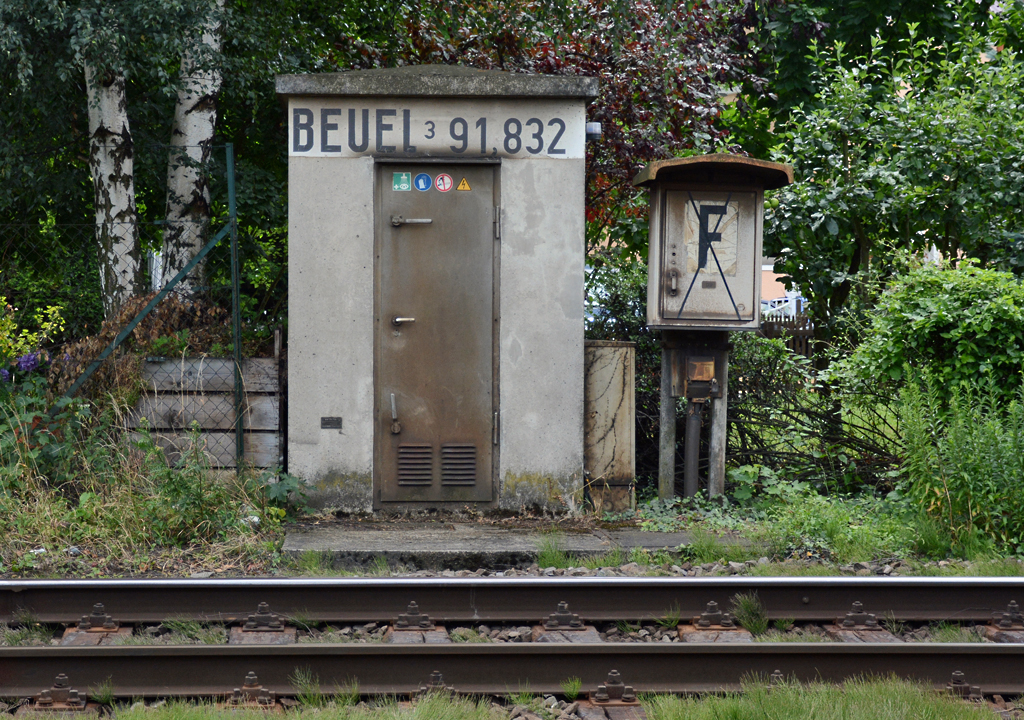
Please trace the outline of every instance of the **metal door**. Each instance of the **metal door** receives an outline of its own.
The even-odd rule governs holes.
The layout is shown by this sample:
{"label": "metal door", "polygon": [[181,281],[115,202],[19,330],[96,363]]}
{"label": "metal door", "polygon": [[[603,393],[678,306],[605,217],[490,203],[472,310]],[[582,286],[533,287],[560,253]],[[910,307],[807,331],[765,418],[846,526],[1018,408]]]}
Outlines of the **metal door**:
{"label": "metal door", "polygon": [[422,503],[455,502],[489,502],[493,499],[496,393],[495,245],[497,240],[497,165],[377,164],[376,206],[377,352],[376,375],[375,482],[379,502]]}

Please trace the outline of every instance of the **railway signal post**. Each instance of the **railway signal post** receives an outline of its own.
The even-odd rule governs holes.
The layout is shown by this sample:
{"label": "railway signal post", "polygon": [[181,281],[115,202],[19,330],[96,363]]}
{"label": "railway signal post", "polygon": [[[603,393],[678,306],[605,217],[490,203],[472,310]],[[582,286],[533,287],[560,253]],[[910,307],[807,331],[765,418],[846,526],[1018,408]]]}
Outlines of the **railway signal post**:
{"label": "railway signal post", "polygon": [[662,332],[661,435],[659,466],[659,498],[675,495],[675,398],[684,397],[687,402],[684,460],[684,495],[694,496],[699,488],[698,463],[702,419],[707,405],[711,406],[712,435],[710,444],[708,496],[724,492],[729,331],[756,330],[760,327],[760,273],[764,191],[789,185],[794,179],[791,166],[730,154],[715,154],[652,162],[634,178],[633,185],[650,189],[650,236],[647,314],[649,327]]}

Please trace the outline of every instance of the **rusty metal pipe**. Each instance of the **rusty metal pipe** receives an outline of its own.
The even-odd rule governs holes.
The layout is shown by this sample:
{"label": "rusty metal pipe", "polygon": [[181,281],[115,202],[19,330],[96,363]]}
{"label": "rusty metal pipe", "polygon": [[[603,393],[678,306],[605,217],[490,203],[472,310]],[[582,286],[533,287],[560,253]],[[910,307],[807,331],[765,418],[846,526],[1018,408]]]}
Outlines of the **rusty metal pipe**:
{"label": "rusty metal pipe", "polygon": [[684,459],[684,497],[694,497],[699,489],[699,481],[698,468],[700,445],[700,433],[702,422],[702,412],[704,403],[690,400],[687,405],[687,410],[685,432]]}

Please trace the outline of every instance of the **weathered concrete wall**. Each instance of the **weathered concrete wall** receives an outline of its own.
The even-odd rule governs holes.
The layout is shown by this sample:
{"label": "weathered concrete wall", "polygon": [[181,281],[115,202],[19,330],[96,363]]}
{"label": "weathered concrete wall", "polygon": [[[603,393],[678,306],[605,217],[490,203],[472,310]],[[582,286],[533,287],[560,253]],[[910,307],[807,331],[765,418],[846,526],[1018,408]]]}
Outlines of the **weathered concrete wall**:
{"label": "weathered concrete wall", "polygon": [[633,506],[632,486],[635,476],[635,344],[627,342],[588,340],[585,345],[584,457],[590,501],[597,512],[620,512]]}
{"label": "weathered concrete wall", "polygon": [[[373,251],[374,247],[373,202],[374,163],[372,158],[291,158],[289,165],[289,404],[288,465],[291,473],[316,485],[317,489],[310,497],[318,504],[355,509],[371,509],[373,438]],[[321,429],[321,416],[342,417],[342,429]]]}
{"label": "weathered concrete wall", "polygon": [[504,162],[501,169],[503,233],[501,255],[501,329],[500,358],[501,432],[500,455],[501,506],[577,507],[582,502],[583,384],[584,178],[584,160],[537,160]]}

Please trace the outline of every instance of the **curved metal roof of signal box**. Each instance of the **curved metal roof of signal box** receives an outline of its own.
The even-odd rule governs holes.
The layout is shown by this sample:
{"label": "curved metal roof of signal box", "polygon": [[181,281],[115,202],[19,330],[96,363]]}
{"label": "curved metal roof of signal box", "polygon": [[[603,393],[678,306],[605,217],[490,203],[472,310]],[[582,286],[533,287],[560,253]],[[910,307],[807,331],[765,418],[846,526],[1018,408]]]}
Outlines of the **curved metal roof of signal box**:
{"label": "curved metal roof of signal box", "polygon": [[716,175],[724,175],[720,182],[735,181],[735,176],[744,176],[763,186],[765,190],[775,189],[791,184],[794,180],[792,165],[771,162],[734,154],[717,153],[707,155],[668,159],[650,163],[633,178],[632,185],[637,186],[650,186],[657,182],[678,181],[715,182]]}

